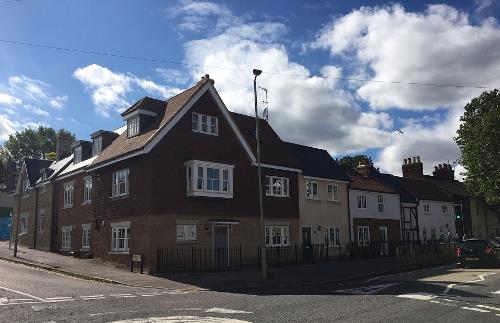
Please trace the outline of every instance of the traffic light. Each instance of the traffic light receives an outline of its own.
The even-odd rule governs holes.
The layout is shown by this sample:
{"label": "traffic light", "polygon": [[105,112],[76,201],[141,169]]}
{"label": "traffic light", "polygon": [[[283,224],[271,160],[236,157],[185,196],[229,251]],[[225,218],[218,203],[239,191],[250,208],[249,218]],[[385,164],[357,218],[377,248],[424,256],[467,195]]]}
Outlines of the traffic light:
{"label": "traffic light", "polygon": [[462,211],[460,207],[456,207],[455,210],[455,220],[458,221],[462,221],[463,219]]}

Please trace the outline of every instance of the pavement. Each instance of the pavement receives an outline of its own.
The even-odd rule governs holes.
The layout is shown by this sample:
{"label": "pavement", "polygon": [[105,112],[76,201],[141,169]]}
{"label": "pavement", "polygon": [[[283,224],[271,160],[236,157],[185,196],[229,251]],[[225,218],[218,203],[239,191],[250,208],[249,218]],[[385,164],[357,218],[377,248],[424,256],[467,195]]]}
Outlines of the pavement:
{"label": "pavement", "polygon": [[21,247],[18,248],[18,258],[13,258],[12,251],[8,249],[8,242],[0,242],[0,259],[83,279],[107,283],[137,287],[168,289],[231,291],[254,289],[271,289],[279,287],[307,285],[320,285],[326,283],[333,283],[377,276],[450,263],[450,260],[439,257],[397,257],[348,260],[295,266],[273,267],[269,269],[269,279],[262,279],[260,270],[256,267],[246,267],[241,270],[218,273],[201,273],[169,274],[157,276],[136,273],[132,273],[122,267],[118,268],[108,263],[104,263],[98,259],[80,259],[68,256]]}
{"label": "pavement", "polygon": [[209,290],[157,289],[105,283],[80,279],[45,270],[7,261],[0,261],[0,322],[193,322],[227,323],[254,322],[422,322],[429,321],[452,322],[498,322],[500,315],[500,270],[493,268],[480,268],[460,269],[453,265],[447,265],[343,282],[326,282],[321,284],[295,285],[225,292]]}

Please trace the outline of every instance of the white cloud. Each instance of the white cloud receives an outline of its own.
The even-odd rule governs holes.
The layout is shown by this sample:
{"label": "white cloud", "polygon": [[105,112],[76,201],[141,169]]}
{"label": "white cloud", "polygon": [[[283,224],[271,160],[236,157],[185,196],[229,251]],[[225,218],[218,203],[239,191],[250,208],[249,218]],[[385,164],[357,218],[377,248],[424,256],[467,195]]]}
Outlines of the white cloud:
{"label": "white cloud", "polygon": [[33,107],[32,112],[37,115],[47,117],[50,115],[49,112],[46,111],[37,107]]}
{"label": "white cloud", "polygon": [[138,90],[158,96],[162,99],[168,98],[180,90],[160,85],[150,80],[140,78],[132,74],[116,73],[105,67],[96,64],[92,64],[85,67],[79,68],[73,72],[73,76],[84,84],[91,94],[92,100],[95,106],[95,111],[105,117],[109,117],[112,110],[121,111],[126,108],[131,104],[128,96]]}
{"label": "white cloud", "polygon": [[475,13],[479,13],[492,6],[493,4],[493,0],[474,0],[474,3],[476,7],[475,11],[477,12]]}
{"label": "white cloud", "polygon": [[53,107],[59,109],[63,107],[65,103],[68,99],[68,96],[66,95],[64,96],[57,96],[53,98],[49,101],[49,104]]}
{"label": "white cloud", "polygon": [[[408,12],[398,4],[389,7],[363,8],[336,18],[322,29],[312,47],[329,49],[332,56],[343,58],[352,68],[377,80],[446,84],[458,84],[487,86],[493,88],[500,84],[500,28],[494,19],[485,19],[478,25],[470,24],[467,14],[452,7],[444,5],[431,5],[422,13]],[[358,86],[357,93],[375,109],[387,109],[391,108],[421,110],[432,110],[442,107],[449,107],[463,106],[470,97],[482,93],[481,89],[445,87],[414,86],[379,83],[366,83]]]}
{"label": "white cloud", "polygon": [[18,76],[10,76],[8,80],[10,93],[23,97],[23,101],[28,101],[35,102],[39,104],[47,104],[55,108],[62,108],[68,99],[68,95],[58,96],[53,96],[51,93],[51,86],[48,84],[40,80],[31,78],[23,75]]}
{"label": "white cloud", "polygon": [[9,135],[14,133],[19,126],[19,124],[11,121],[8,117],[4,115],[0,115],[0,140],[3,141],[8,139]]}
{"label": "white cloud", "polygon": [[6,93],[0,93],[0,104],[3,105],[11,106],[18,105],[22,104],[22,100],[18,98],[13,96]]}
{"label": "white cloud", "polygon": [[156,68],[155,71],[164,81],[170,84],[172,83],[175,84],[186,84],[190,79],[189,75],[184,71],[174,69],[164,68]]}

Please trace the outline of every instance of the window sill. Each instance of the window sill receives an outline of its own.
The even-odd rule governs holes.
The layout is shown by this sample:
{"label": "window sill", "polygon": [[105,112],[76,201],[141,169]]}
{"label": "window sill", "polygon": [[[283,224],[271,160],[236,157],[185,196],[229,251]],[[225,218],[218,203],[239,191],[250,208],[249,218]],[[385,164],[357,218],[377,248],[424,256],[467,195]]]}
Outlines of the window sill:
{"label": "window sill", "polygon": [[129,251],[111,251],[107,253],[110,255],[129,255]]}
{"label": "window sill", "polygon": [[339,204],[342,203],[338,200],[327,200],[327,203],[334,204]]}
{"label": "window sill", "polygon": [[23,232],[25,233],[19,233],[19,236],[23,236],[27,234],[27,232]]}
{"label": "window sill", "polygon": [[84,202],[80,205],[88,205],[92,203],[92,201],[87,201],[85,202]]}
{"label": "window sill", "polygon": [[233,193],[210,192],[204,191],[189,191],[191,192],[187,192],[187,196],[190,197],[206,197],[225,198],[232,199],[233,197]]}
{"label": "window sill", "polygon": [[176,244],[198,244],[199,242],[199,240],[176,240]]}
{"label": "window sill", "polygon": [[320,199],[316,199],[306,198],[306,202],[313,203],[321,203],[321,200]]}
{"label": "window sill", "polygon": [[287,198],[290,196],[284,196],[274,195],[266,194],[266,197],[277,198]]}
{"label": "window sill", "polygon": [[71,209],[73,206],[74,205],[70,205],[66,206],[64,206],[60,209],[64,210],[67,209]]}
{"label": "window sill", "polygon": [[129,197],[129,194],[125,194],[127,195],[113,196],[109,197],[110,200],[120,200],[125,199]]}

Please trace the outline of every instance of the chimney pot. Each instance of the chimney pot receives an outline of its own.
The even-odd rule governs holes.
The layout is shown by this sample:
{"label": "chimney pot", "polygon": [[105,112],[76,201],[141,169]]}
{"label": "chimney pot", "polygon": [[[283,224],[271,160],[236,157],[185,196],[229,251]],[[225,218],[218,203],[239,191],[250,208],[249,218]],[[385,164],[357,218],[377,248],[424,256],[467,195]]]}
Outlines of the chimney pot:
{"label": "chimney pot", "polygon": [[438,164],[438,168],[441,169],[443,168],[442,164]]}
{"label": "chimney pot", "polygon": [[413,163],[416,163],[416,157],[413,157]]}
{"label": "chimney pot", "polygon": [[417,156],[417,162],[420,163],[420,156]]}
{"label": "chimney pot", "polygon": [[407,158],[403,159],[404,165],[407,165],[407,159],[405,159]]}
{"label": "chimney pot", "polygon": [[411,164],[411,158],[406,159],[408,160],[408,164]]}
{"label": "chimney pot", "polygon": [[437,171],[438,170],[438,166],[434,166],[434,170]]}

